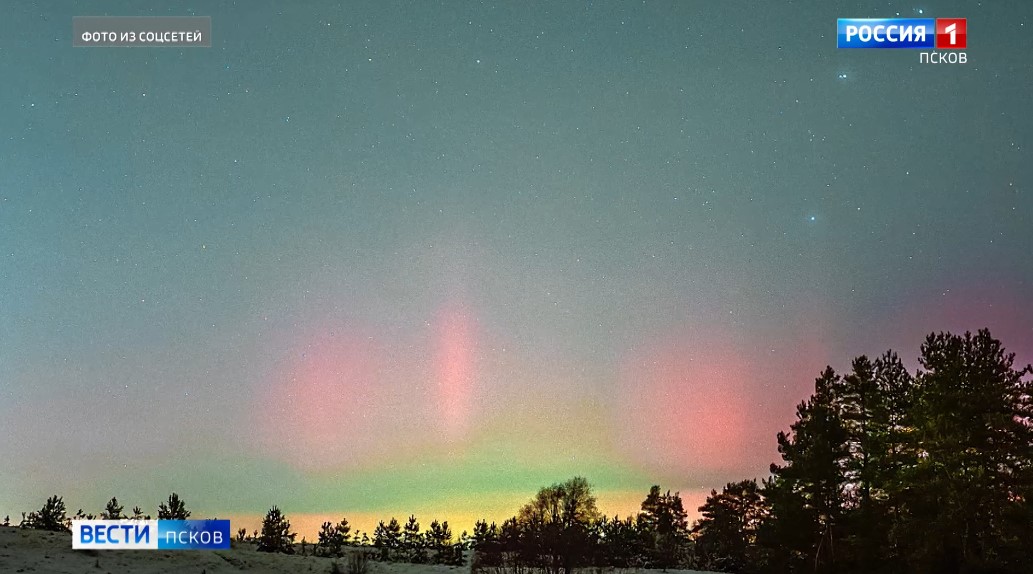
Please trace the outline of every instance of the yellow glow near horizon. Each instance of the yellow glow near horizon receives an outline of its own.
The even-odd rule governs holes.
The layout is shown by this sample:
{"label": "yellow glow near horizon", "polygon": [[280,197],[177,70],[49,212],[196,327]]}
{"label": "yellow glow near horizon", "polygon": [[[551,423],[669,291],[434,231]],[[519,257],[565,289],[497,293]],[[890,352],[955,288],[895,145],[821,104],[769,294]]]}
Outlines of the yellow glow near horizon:
{"label": "yellow glow near horizon", "polygon": [[[347,518],[353,533],[357,530],[366,533],[372,538],[372,533],[379,521],[387,521],[394,517],[404,524],[410,515],[415,515],[422,529],[426,529],[433,520],[448,521],[456,541],[464,530],[470,533],[477,521],[483,519],[500,524],[508,518],[514,516],[522,505],[529,501],[532,494],[516,496],[498,497],[492,503],[481,505],[477,510],[437,505],[418,505],[406,511],[323,513],[294,513],[282,508],[296,533],[299,544],[303,538],[310,542],[317,540],[320,527],[325,522],[337,523],[343,518]],[[637,514],[647,491],[608,491],[597,493],[599,511],[610,517],[616,515],[622,517]],[[264,514],[231,514],[218,517],[230,520],[234,537],[238,528],[246,528],[249,536],[260,529]],[[690,522],[698,517],[697,508],[702,504],[709,493],[709,489],[682,490],[681,494]]]}

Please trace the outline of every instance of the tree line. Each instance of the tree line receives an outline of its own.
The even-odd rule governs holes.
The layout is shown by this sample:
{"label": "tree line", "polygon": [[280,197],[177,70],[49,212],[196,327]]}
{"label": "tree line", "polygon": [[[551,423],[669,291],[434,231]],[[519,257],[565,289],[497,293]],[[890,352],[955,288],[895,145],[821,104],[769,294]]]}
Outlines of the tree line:
{"label": "tree line", "polygon": [[937,574],[1030,572],[1033,558],[1033,406],[1033,366],[1015,367],[1015,356],[985,329],[973,334],[931,333],[921,345],[918,370],[911,374],[892,350],[876,358],[857,357],[842,375],[828,366],[816,379],[813,395],[799,404],[789,430],[775,435],[782,462],[771,465],[769,477],[728,483],[720,492],[713,490],[699,509],[700,518],[689,528],[680,497],[653,486],[636,517],[600,517],[588,483],[579,477],[541,490],[533,500],[500,526],[479,522],[473,531],[474,567],[513,572],[538,570],[553,574],[568,574],[577,567],[666,568],[678,567],[761,574],[806,573],[924,573]]}
{"label": "tree line", "polygon": [[840,374],[828,367],[816,380],[813,396],[799,404],[790,430],[776,435],[782,464],[772,464],[768,478],[727,484],[720,493],[713,491],[701,508],[702,517],[693,529],[695,554],[700,565],[731,572],[830,572],[921,573],[1028,572],[1033,561],[1033,506],[1033,386],[1031,365],[1016,369],[1014,358],[986,329],[974,334],[931,333],[922,344],[917,373],[911,374],[892,350],[873,360],[863,356],[854,359],[848,372]]}
{"label": "tree line", "polygon": [[661,491],[660,486],[653,486],[641,505],[642,511],[635,517],[606,517],[598,511],[592,488],[584,477],[575,477],[565,482],[544,488],[513,517],[499,525],[480,520],[476,523],[471,540],[473,551],[473,570],[495,573],[541,571],[551,574],[568,574],[575,569],[589,566],[625,568],[673,568],[692,565],[690,532],[686,512],[679,494]]}
{"label": "tree line", "polygon": [[[386,522],[380,521],[371,538],[366,534],[353,531],[346,517],[336,523],[328,521],[322,524],[316,541],[310,545],[304,538],[300,545],[302,554],[307,554],[309,546],[314,556],[339,557],[349,554],[348,547],[364,548],[361,554],[365,557],[387,562],[403,562],[423,564],[440,564],[457,566],[465,563],[466,532],[457,541],[447,521],[432,521],[426,530],[422,530],[416,516],[411,516],[403,526],[395,517]],[[259,551],[292,554],[298,552],[297,533],[293,531],[290,522],[278,507],[273,506],[263,520],[260,532],[256,531],[254,538],[248,538],[245,529],[238,530],[238,542],[254,541]]]}
{"label": "tree line", "polygon": [[[482,520],[456,540],[447,522],[434,521],[423,531],[414,515],[403,525],[396,518],[378,524],[371,537],[352,531],[347,519],[322,524],[313,554],[342,557],[347,546],[364,547],[359,559],[461,565],[471,549],[474,570],[493,574],[537,572],[566,574],[583,567],[646,568],[691,568],[759,574],[808,573],[934,573],[959,574],[1028,572],[1033,559],[1033,386],[1033,366],[1015,367],[1015,356],[985,329],[973,334],[931,333],[921,346],[917,372],[910,373],[893,350],[873,359],[858,356],[843,374],[828,367],[816,378],[813,394],[797,406],[793,424],[775,437],[782,462],[771,465],[769,477],[728,483],[720,492],[713,490],[699,509],[700,518],[690,526],[680,495],[652,486],[635,517],[606,517],[599,512],[591,485],[582,476],[544,488],[501,526]],[[254,541],[259,551],[295,553],[295,535],[286,516],[274,505],[252,538],[242,528],[237,541]],[[70,524],[61,497],[54,496],[38,511],[23,516],[22,527],[67,531]],[[184,503],[174,492],[159,508],[158,518],[188,518]],[[123,507],[112,497],[101,517],[123,519]],[[137,506],[131,518],[145,518]],[[363,563],[348,570],[366,571]]]}
{"label": "tree line", "polygon": [[[131,516],[124,513],[124,508],[115,496],[106,504],[105,510],[98,515],[85,513],[81,508],[72,516],[68,516],[66,506],[62,497],[56,495],[49,497],[40,510],[22,514],[22,519],[19,525],[21,528],[62,532],[70,532],[72,520],[92,520],[96,519],[113,520],[129,519],[136,520],[150,520],[151,516],[143,513],[139,506],[133,507]],[[161,520],[187,520],[191,514],[186,508],[185,502],[176,493],[172,493],[167,500],[159,503],[157,517]],[[10,526],[10,519],[6,516],[4,526]]]}

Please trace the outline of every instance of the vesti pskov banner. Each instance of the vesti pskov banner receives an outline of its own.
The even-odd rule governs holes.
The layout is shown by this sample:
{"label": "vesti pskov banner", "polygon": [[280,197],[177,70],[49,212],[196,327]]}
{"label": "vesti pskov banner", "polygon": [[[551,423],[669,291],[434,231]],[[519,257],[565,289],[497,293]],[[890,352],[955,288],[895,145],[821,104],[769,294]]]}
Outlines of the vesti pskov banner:
{"label": "vesti pskov banner", "polygon": [[230,548],[230,520],[72,520],[72,549],[110,550],[142,549],[179,550],[214,550]]}

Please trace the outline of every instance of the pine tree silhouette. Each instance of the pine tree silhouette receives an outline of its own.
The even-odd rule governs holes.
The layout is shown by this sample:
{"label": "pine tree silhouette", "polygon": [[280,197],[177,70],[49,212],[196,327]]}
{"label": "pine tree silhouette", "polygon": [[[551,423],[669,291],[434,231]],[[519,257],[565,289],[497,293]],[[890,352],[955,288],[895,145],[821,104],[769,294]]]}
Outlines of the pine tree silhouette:
{"label": "pine tree silhouette", "polygon": [[713,489],[699,510],[702,516],[693,527],[696,545],[695,549],[700,562],[696,565],[709,569],[728,572],[739,572],[747,566],[749,548],[756,543],[757,533],[762,522],[766,518],[767,512],[756,479],[727,484],[720,493]]}
{"label": "pine tree silhouette", "polygon": [[335,556],[340,557],[343,553],[343,549],[350,539],[350,525],[345,517],[339,523],[335,524],[328,522],[323,523],[319,532],[318,543],[319,552],[325,556]]}
{"label": "pine tree silhouette", "polygon": [[118,503],[117,498],[113,497],[107,504],[103,513],[102,512],[102,517],[107,520],[119,520],[125,518],[123,514],[124,507]]}
{"label": "pine tree silhouette", "polygon": [[186,510],[185,502],[179,498],[178,494],[173,493],[168,497],[167,506],[164,502],[159,504],[158,520],[187,520],[191,513]]}
{"label": "pine tree silhouette", "polygon": [[264,552],[276,552],[288,554],[294,554],[294,541],[297,533],[292,532],[290,523],[277,507],[273,506],[268,512],[263,521],[257,549]]}
{"label": "pine tree silhouette", "polygon": [[431,562],[439,564],[451,564],[455,558],[453,550],[452,537],[452,533],[447,521],[440,523],[435,519],[431,524],[424,537],[428,548],[431,552]]}
{"label": "pine tree silhouette", "polygon": [[659,485],[654,485],[641,506],[642,510],[637,519],[637,529],[645,547],[647,562],[651,566],[665,569],[677,566],[686,561],[688,552],[688,536],[689,532],[687,516],[679,493],[672,494],[668,491],[662,494]]}
{"label": "pine tree silhouette", "polygon": [[403,528],[402,539],[402,548],[405,554],[406,561],[412,563],[422,563],[426,562],[426,556],[423,537],[420,531],[420,525],[413,514]]}
{"label": "pine tree silhouette", "polygon": [[70,531],[66,514],[66,509],[64,501],[61,497],[55,495],[47,499],[44,505],[40,510],[29,513],[27,517],[23,514],[22,528],[52,531]]}

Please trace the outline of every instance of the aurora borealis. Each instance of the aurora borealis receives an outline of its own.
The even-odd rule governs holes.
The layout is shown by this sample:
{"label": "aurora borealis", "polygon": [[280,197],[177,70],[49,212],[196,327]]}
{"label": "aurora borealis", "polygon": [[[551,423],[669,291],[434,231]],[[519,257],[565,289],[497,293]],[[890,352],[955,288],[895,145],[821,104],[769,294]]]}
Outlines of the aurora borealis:
{"label": "aurora borealis", "polygon": [[[199,515],[254,519],[275,503],[304,530],[315,515],[345,516],[364,530],[388,516],[450,519],[457,534],[478,517],[503,518],[542,486],[582,474],[597,488],[603,512],[627,514],[654,484],[682,492],[690,509],[725,482],[764,475],[777,456],[775,440],[825,364],[846,369],[851,357],[895,349],[910,365],[926,332],[988,328],[1025,364],[1033,360],[1033,134],[1032,7],[1026,2],[826,2],[814,8],[787,1],[743,4],[684,2],[249,2],[147,6],[129,2],[11,3],[0,9],[0,333],[0,514],[16,517],[58,492],[75,508],[99,510],[111,496],[149,512],[173,490]],[[835,18],[913,15],[969,18],[968,65],[920,66],[915,51],[836,50]],[[71,17],[78,15],[211,15],[213,48],[71,48]]]}

